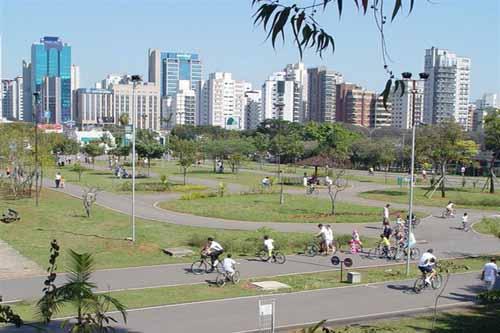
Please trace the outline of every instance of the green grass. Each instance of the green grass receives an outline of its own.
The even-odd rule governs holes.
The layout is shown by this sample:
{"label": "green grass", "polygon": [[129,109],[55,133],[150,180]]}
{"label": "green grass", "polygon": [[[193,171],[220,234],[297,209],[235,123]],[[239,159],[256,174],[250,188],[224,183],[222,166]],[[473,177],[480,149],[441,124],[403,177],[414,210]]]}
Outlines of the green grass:
{"label": "green grass", "polygon": [[70,248],[80,252],[90,252],[94,254],[97,268],[125,267],[180,262],[189,262],[193,258],[172,258],[162,253],[161,248],[185,246],[196,250],[200,248],[208,236],[212,236],[219,240],[226,249],[236,255],[254,255],[260,246],[263,234],[268,234],[275,239],[281,250],[287,253],[295,253],[301,251],[312,238],[312,233],[278,233],[266,228],[255,231],[236,231],[191,227],[137,219],[137,241],[135,245],[123,239],[131,235],[131,221],[130,216],[94,205],[91,218],[85,218],[82,201],[55,191],[46,190],[42,192],[39,208],[35,207],[33,199],[8,200],[0,199],[0,211],[5,211],[7,207],[15,209],[21,213],[21,221],[10,224],[0,223],[0,238],[43,267],[47,266],[49,244],[52,239],[57,239],[63,249],[63,253],[59,268],[64,271],[66,260],[65,252]]}
{"label": "green grass", "polygon": [[500,238],[500,218],[483,218],[480,222],[473,225],[473,229],[479,233],[493,235],[499,238]]}
{"label": "green grass", "polygon": [[[497,332],[500,325],[500,307],[496,305],[480,306],[470,309],[463,308],[441,312],[437,315],[434,331],[432,331],[433,323],[433,316],[429,314],[412,317],[407,316],[403,319],[400,317],[393,319],[370,322],[339,327],[332,327],[336,332],[351,333],[378,333],[387,332],[410,333],[428,333],[432,332],[437,333],[460,333],[483,332]],[[301,331],[295,331],[292,333],[301,333]]]}
{"label": "green grass", "polygon": [[[82,175],[79,181],[77,173],[70,170],[70,167],[66,166],[61,168],[47,168],[44,172],[44,177],[53,178],[58,170],[64,178],[65,182],[72,183],[87,187],[97,187],[102,190],[116,193],[131,192],[131,179],[119,179],[109,170],[99,170],[87,169]],[[198,191],[206,190],[207,186],[189,184],[183,185],[178,182],[173,182],[169,180],[170,187],[166,188],[160,181],[160,176],[155,177],[141,178],[136,178],[136,190],[139,192],[175,192]],[[140,168],[137,172],[148,174],[146,169]],[[128,172],[131,172],[130,168],[127,168]],[[167,175],[168,178],[168,173],[161,173]]]}
{"label": "green grass", "polygon": [[[265,295],[285,292],[290,293],[294,292],[348,286],[347,281],[340,282],[340,271],[329,271],[325,272],[289,275],[242,280],[238,285],[228,284],[222,288],[203,283],[194,285],[185,285],[136,290],[130,291],[111,292],[110,295],[117,298],[130,309],[143,307],[221,299],[246,296]],[[404,280],[408,279],[405,273],[405,265],[395,265],[390,267],[368,268],[355,270],[361,272],[364,283]],[[291,288],[272,292],[266,292],[258,290],[251,286],[251,282],[271,280],[288,284]],[[465,266],[474,271],[480,270],[486,258],[456,259],[452,262],[458,267],[453,272],[461,272],[466,271]],[[33,302],[24,302],[13,305],[14,310],[28,320],[34,320]],[[74,309],[66,306],[58,316],[66,316],[74,313]],[[410,278],[415,278],[421,274],[413,264]],[[209,277],[215,279],[215,275]]]}
{"label": "green grass", "polygon": [[222,197],[213,197],[191,200],[179,200],[163,202],[160,207],[170,210],[202,216],[248,221],[281,222],[312,223],[326,222],[331,223],[359,223],[379,221],[381,213],[380,208],[359,205],[342,202],[337,203],[337,212],[335,216],[330,215],[330,200],[296,195],[285,195],[285,205],[279,205],[279,194],[248,194],[246,195],[233,195]]}
{"label": "green grass", "polygon": [[[436,191],[430,200],[423,195],[427,192],[427,188],[415,188],[414,196],[415,204],[420,205],[434,206],[445,207],[450,200],[454,202],[458,208],[471,208],[495,210],[499,210],[500,204],[500,193],[491,194],[477,190],[457,188],[446,190],[446,198],[442,198],[440,192]],[[364,198],[373,199],[386,202],[399,203],[407,203],[408,199],[408,193],[407,189],[394,189],[369,191],[361,193],[360,196]]]}

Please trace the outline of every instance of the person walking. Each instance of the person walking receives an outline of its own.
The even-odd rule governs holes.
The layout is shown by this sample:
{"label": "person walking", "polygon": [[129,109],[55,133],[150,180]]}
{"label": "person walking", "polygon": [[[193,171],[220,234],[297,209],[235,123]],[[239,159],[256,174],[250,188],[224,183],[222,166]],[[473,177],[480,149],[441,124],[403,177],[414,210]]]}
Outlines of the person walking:
{"label": "person walking", "polygon": [[383,209],[383,226],[388,225],[390,224],[389,215],[390,217],[390,212],[389,207],[390,209],[390,204],[386,204],[384,208]]}
{"label": "person walking", "polygon": [[55,184],[56,188],[59,188],[60,187],[61,179],[62,177],[60,172],[57,172],[55,178]]}
{"label": "person walking", "polygon": [[490,291],[494,288],[496,280],[498,273],[498,268],[496,264],[496,260],[495,258],[491,258],[490,262],[484,265],[484,267],[482,273],[481,279],[485,282],[487,290]]}

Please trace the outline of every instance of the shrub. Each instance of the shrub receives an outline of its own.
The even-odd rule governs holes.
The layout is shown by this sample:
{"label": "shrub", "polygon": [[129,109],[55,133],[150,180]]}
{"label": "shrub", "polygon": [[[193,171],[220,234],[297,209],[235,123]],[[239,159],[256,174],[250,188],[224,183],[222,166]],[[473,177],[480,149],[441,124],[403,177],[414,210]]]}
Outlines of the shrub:
{"label": "shrub", "polygon": [[207,198],[212,197],[216,197],[217,195],[217,193],[208,192],[190,192],[185,194],[180,197],[180,200],[193,200]]}
{"label": "shrub", "polygon": [[478,297],[478,301],[482,304],[496,304],[500,303],[500,290],[491,290],[493,291],[488,291],[480,293],[477,297]]}

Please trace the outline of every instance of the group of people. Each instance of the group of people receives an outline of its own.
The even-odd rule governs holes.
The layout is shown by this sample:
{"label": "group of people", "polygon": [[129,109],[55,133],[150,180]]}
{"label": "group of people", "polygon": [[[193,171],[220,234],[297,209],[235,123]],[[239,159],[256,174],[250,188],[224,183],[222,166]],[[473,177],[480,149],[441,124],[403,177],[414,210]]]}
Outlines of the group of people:
{"label": "group of people", "polygon": [[317,239],[318,237],[320,241],[320,252],[326,255],[327,255],[332,252],[333,254],[336,250],[334,244],[334,240],[333,231],[331,227],[331,225],[324,225],[320,223],[318,226],[319,231],[316,235]]}

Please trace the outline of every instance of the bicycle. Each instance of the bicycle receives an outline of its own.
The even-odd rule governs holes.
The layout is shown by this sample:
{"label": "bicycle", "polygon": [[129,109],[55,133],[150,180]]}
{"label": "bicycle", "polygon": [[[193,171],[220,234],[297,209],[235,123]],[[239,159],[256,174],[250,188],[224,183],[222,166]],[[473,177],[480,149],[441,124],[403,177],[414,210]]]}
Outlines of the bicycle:
{"label": "bicycle", "polygon": [[217,264],[213,268],[211,261],[210,256],[203,254],[199,257],[201,258],[192,263],[191,268],[191,272],[196,275],[201,275],[199,274],[208,273],[206,274],[213,272],[215,269],[218,273],[222,271],[222,264],[220,259],[217,260]]}
{"label": "bicycle", "polygon": [[385,258],[390,259],[394,257],[394,255],[392,252],[393,247],[388,248],[390,249],[384,250],[384,247],[381,242],[379,242],[376,247],[372,248],[368,253],[368,257],[373,258]]}
{"label": "bicycle", "polygon": [[[320,245],[319,246],[318,241],[315,237],[310,243],[306,245],[304,252],[305,256],[313,257],[322,253]],[[333,244],[333,249],[332,254],[335,254],[339,248],[339,246],[338,242],[334,240],[332,246]]]}
{"label": "bicycle", "polygon": [[[394,260],[400,260],[404,257],[405,259],[408,255],[408,252],[406,246],[401,244],[395,247],[391,247],[391,253],[393,257]],[[410,259],[413,260],[417,260],[420,256],[420,249],[416,247],[411,247],[410,250]]]}
{"label": "bicycle", "polygon": [[425,281],[425,277],[423,274],[418,278],[417,279],[414,284],[414,292],[418,294],[419,293],[430,286],[435,290],[440,288],[442,284],[442,280],[443,280],[442,276],[440,273],[436,273],[431,279],[429,284],[428,285]]}
{"label": "bicycle", "polygon": [[319,189],[315,186],[311,186],[310,184],[306,189],[306,195],[311,195],[313,194],[318,195],[319,193]]}
{"label": "bicycle", "polygon": [[262,250],[258,252],[258,255],[261,260],[266,262],[270,261],[274,263],[283,264],[287,261],[285,255],[278,251],[273,250],[271,256],[269,256],[269,254],[268,250],[264,249],[262,249]]}
{"label": "bicycle", "polygon": [[450,211],[447,209],[445,209],[442,214],[442,218],[446,219],[447,218],[454,218],[456,213],[456,211],[457,210],[453,209]]}
{"label": "bicycle", "polygon": [[219,272],[216,278],[216,282],[217,286],[222,287],[227,283],[225,282],[232,282],[233,284],[237,284],[240,280],[240,275],[239,271],[236,270],[231,276],[228,272],[222,271]]}

